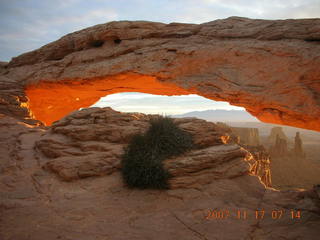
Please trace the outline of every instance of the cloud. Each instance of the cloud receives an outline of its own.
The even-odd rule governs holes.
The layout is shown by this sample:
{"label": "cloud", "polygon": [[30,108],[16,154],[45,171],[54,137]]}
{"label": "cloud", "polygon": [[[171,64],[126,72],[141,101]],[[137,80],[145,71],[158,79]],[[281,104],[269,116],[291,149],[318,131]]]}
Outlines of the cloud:
{"label": "cloud", "polygon": [[319,0],[288,0],[284,1],[274,0],[173,0],[134,0],[130,1],[122,0],[113,1],[95,0],[58,0],[54,1],[50,0],[12,0],[8,1],[0,1],[0,60],[8,60],[12,57],[22,53],[28,51],[38,48],[61,37],[66,34],[72,32],[94,25],[116,20],[141,20],[158,21],[167,23],[172,22],[178,22],[201,23],[232,16],[238,16],[254,18],[273,19],[300,18],[315,18],[320,16],[320,5]]}
{"label": "cloud", "polygon": [[98,9],[100,10],[95,10],[89,11],[82,15],[71,16],[67,16],[57,17],[50,19],[46,22],[44,26],[49,27],[49,25],[58,26],[60,26],[66,24],[66,23],[76,30],[77,29],[81,30],[80,29],[94,25],[111,21],[117,20],[118,16],[118,15],[115,11],[108,9]]}
{"label": "cloud", "polygon": [[320,5],[319,0],[289,0],[285,1],[273,0],[262,0],[258,1],[254,0],[189,0],[188,3],[184,9],[178,16],[183,22],[188,22],[201,23],[211,21],[218,18],[226,18],[232,16],[237,16],[253,18],[272,19],[304,18],[320,18]]}
{"label": "cloud", "polygon": [[150,114],[180,114],[192,111],[202,111],[212,109],[242,110],[244,110],[244,108],[233,106],[226,102],[217,102],[194,94],[177,96],[171,96],[155,95],[140,93],[118,93],[116,94],[112,94],[102,98],[96,103],[92,106],[99,107],[106,107],[108,106],[116,110],[126,112],[140,112]]}
{"label": "cloud", "polygon": [[80,0],[37,1],[32,0],[18,1],[12,0],[12,2],[5,4],[1,1],[0,6],[0,13],[2,16],[2,20],[0,23],[0,60],[8,60],[12,57],[27,51],[31,51],[59,38],[66,34],[94,25],[101,23],[117,20],[118,14],[114,9],[104,6],[103,7],[91,6]]}

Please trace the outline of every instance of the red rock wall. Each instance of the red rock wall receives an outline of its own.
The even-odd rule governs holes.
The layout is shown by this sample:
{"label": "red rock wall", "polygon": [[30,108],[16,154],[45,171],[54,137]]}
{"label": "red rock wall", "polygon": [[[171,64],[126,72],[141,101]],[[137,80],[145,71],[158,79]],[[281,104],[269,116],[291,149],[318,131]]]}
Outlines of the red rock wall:
{"label": "red rock wall", "polygon": [[[67,35],[56,41],[13,59],[6,67],[3,73],[6,77],[29,91],[30,85],[49,81],[64,85],[68,82],[83,84],[83,80],[95,86],[97,79],[108,79],[130,73],[141,74],[172,85],[187,92],[192,92],[216,101],[227,101],[234,105],[244,107],[261,121],[288,125],[320,131],[320,104],[319,100],[320,80],[320,19],[276,20],[254,20],[245,18],[233,17],[201,24],[166,24],[140,21],[134,22],[127,21],[115,22],[98,25]],[[50,101],[42,94],[36,100],[32,99],[30,105],[32,112],[39,116],[36,102],[48,102],[42,105],[47,108],[55,105],[55,100]],[[62,110],[60,105],[52,114],[61,117],[60,112],[67,112],[77,108],[82,104],[75,104],[72,108],[66,103]],[[114,85],[109,82],[103,85],[104,89],[109,89]],[[142,81],[133,88],[139,88],[148,82]],[[94,90],[91,96],[97,99],[98,91]],[[52,99],[56,98],[55,93],[50,93]],[[89,101],[83,103],[82,107],[86,107]],[[126,86],[117,85],[125,90]],[[161,95],[167,91],[159,91]],[[177,91],[173,94],[183,94]],[[153,90],[147,91],[153,94]]]}

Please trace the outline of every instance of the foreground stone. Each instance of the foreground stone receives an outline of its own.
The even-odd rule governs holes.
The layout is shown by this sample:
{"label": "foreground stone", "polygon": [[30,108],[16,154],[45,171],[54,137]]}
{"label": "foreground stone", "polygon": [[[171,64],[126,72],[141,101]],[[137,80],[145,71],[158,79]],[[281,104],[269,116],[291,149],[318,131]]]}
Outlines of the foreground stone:
{"label": "foreground stone", "polygon": [[[55,122],[52,126],[36,143],[37,150],[44,155],[43,162],[43,167],[54,172],[67,181],[93,176],[98,176],[110,174],[121,168],[121,157],[124,152],[124,148],[129,142],[132,136],[146,131],[149,125],[148,120],[155,116],[150,115],[122,113],[115,111],[110,108],[91,108],[79,111],[69,115],[59,121]],[[192,135],[197,149],[184,153],[181,157],[170,159],[165,162],[165,167],[172,176],[170,182],[171,188],[184,187],[189,187],[195,184],[209,183],[218,178],[230,178],[250,173],[253,166],[263,166],[258,168],[262,174],[270,169],[258,163],[260,159],[254,157],[247,151],[235,143],[229,128],[224,128],[213,123],[193,118],[174,119],[178,126]],[[267,182],[271,182],[270,175]]]}
{"label": "foreground stone", "polygon": [[[171,180],[171,190],[141,190],[129,189],[123,184],[120,171],[119,157],[132,134],[145,130],[148,126],[148,115],[119,113],[108,108],[104,109],[83,109],[70,115],[48,128],[36,127],[22,123],[13,118],[0,116],[1,143],[9,143],[10,149],[1,144],[0,207],[0,239],[9,240],[28,240],[59,239],[68,240],[75,239],[84,240],[171,239],[216,239],[221,240],[248,239],[304,239],[317,240],[320,233],[320,212],[319,187],[306,191],[279,191],[266,187],[255,173],[258,160],[246,150],[233,143],[224,129],[206,121],[194,119],[180,119],[176,121],[199,140],[201,135],[206,141],[199,141],[202,146],[179,157],[166,160],[164,165],[174,176]],[[264,217],[255,218],[257,210],[259,214],[264,211]],[[296,217],[292,219],[292,211]],[[99,128],[105,131],[100,133]]]}

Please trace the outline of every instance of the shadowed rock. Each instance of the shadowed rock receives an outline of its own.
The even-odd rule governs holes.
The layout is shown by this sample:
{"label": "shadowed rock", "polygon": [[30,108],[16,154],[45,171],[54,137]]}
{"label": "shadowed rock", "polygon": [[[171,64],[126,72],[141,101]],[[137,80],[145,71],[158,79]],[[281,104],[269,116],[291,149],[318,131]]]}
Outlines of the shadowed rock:
{"label": "shadowed rock", "polygon": [[237,127],[233,127],[231,128],[234,133],[239,136],[241,144],[253,146],[258,146],[260,145],[259,130],[256,128],[249,128]]}
{"label": "shadowed rock", "polygon": [[294,147],[292,151],[293,156],[299,158],[305,158],[306,155],[305,154],[303,150],[303,146],[302,141],[300,137],[300,133],[298,132],[296,132],[295,140],[294,145]]}

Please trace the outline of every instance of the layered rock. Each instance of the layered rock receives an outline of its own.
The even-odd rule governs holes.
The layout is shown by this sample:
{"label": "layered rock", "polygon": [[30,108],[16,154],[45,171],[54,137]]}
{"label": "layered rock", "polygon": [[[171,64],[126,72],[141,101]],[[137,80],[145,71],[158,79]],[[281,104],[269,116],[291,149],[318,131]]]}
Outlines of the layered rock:
{"label": "layered rock", "polygon": [[256,128],[250,128],[236,127],[232,127],[231,129],[235,134],[239,136],[240,140],[240,143],[244,145],[257,146],[261,145],[260,144],[259,130]]}
{"label": "layered rock", "polygon": [[[50,128],[38,127],[19,122],[13,118],[0,116],[1,155],[0,196],[0,237],[5,240],[24,239],[40,240],[45,239],[120,239],[214,239],[223,240],[264,238],[269,239],[296,239],[302,236],[307,239],[317,239],[320,233],[318,227],[320,220],[319,209],[320,203],[318,187],[308,191],[278,191],[266,187],[255,173],[259,174],[258,168],[262,170],[262,165],[255,160],[256,155],[262,149],[250,149],[251,154],[243,148],[233,143],[227,130],[210,122],[194,119],[176,119],[179,126],[190,132],[200,147],[175,158],[167,159],[163,165],[175,176],[170,180],[171,190],[140,190],[128,189],[121,180],[119,158],[131,135],[144,130],[148,127],[148,115],[119,113],[108,108],[104,109],[93,108],[76,112],[53,124]],[[284,211],[281,219],[276,220],[271,217],[274,209]],[[266,212],[263,219],[255,218],[256,210]],[[214,210],[227,215],[223,218],[215,219]],[[291,213],[293,209],[296,216],[300,210],[301,219],[291,219]],[[242,215],[246,214],[247,219],[239,219],[239,210]]]}
{"label": "layered rock", "polygon": [[[61,120],[54,123],[48,132],[41,137],[36,143],[36,148],[46,157],[53,160],[44,160],[43,165],[45,169],[50,170],[56,173],[66,181],[93,176],[98,176],[110,174],[121,168],[120,162],[124,147],[127,145],[133,135],[145,132],[149,125],[148,121],[153,115],[121,113],[108,108],[92,108],[79,111],[69,115]],[[259,159],[253,159],[251,154],[236,144],[232,144],[232,138],[228,135],[228,130],[206,121],[193,118],[174,119],[180,128],[190,133],[193,137],[195,145],[200,149],[195,151],[187,152],[183,156],[166,161],[165,167],[172,176],[170,183],[171,188],[184,187],[190,187],[196,184],[203,184],[212,182],[214,179],[225,178],[231,178],[250,173],[251,166]]]}
{"label": "layered rock", "polygon": [[270,155],[268,151],[262,145],[256,146],[247,146],[249,145],[243,146],[243,147],[250,152],[255,160],[254,163],[251,168],[251,172],[252,174],[260,177],[262,182],[268,187],[272,187],[271,163],[270,159]]}
{"label": "layered rock", "polygon": [[288,144],[288,140],[287,136],[283,132],[281,127],[273,127],[269,136],[268,139],[269,144],[271,144],[270,151],[272,157],[277,158],[286,157],[305,158],[306,154],[303,150],[303,145],[302,141],[300,137],[300,133],[296,131],[296,135],[294,139],[294,144],[293,148],[289,150]]}
{"label": "layered rock", "polygon": [[49,132],[42,136],[36,143],[36,148],[47,158],[52,160],[44,162],[44,167],[55,172],[64,179],[68,181],[85,177],[109,174],[120,168],[120,160],[123,153],[123,149],[133,135],[144,131],[148,125],[148,116],[141,114],[122,114],[109,108],[104,109],[96,108],[92,108],[76,112],[53,124]]}
{"label": "layered rock", "polygon": [[[175,23],[167,24],[139,21],[134,22],[124,21],[101,24],[70,34],[37,50],[16,57],[1,71],[1,75],[21,88],[25,88],[29,101],[29,107],[37,119],[49,124],[74,110],[91,105],[101,97],[111,93],[126,91],[137,91],[169,95],[194,93],[217,101],[227,101],[234,105],[246,107],[247,111],[263,121],[300,127],[316,130],[320,130],[318,118],[320,111],[318,98],[320,87],[319,83],[320,71],[319,19],[281,20],[255,20],[244,18],[233,17],[201,24],[183,24]],[[11,106],[16,102],[9,101]]]}
{"label": "layered rock", "polygon": [[318,183],[319,179],[320,165],[306,158],[306,154],[302,148],[302,141],[299,133],[296,133],[295,140],[293,148],[289,147],[287,141],[277,136],[275,143],[270,147],[271,162],[270,166],[271,172],[272,177],[273,187],[280,189],[305,188],[310,188],[314,185]]}
{"label": "layered rock", "polygon": [[196,187],[200,185],[207,184],[218,179],[229,179],[249,174],[251,165],[249,161],[253,160],[251,155],[246,150],[242,149],[237,145],[219,145],[188,153],[177,158],[166,160],[164,163],[164,167],[172,177],[169,181],[170,188],[189,187]]}
{"label": "layered rock", "polygon": [[[44,168],[54,172],[67,181],[93,176],[108,175],[121,168],[121,157],[124,148],[133,135],[145,132],[149,125],[148,121],[153,115],[121,113],[108,108],[89,108],[71,114],[59,121],[54,123],[50,129],[36,144],[37,149],[50,160],[44,163]],[[267,186],[271,186],[271,179],[269,173],[269,159],[264,156],[264,152],[252,147],[252,154],[235,143],[234,136],[228,127],[194,118],[174,119],[178,126],[192,135],[196,146],[201,148],[199,150],[188,152],[177,158],[167,160],[164,164],[165,168],[171,175],[170,184],[171,188],[188,187],[211,183],[214,179],[225,178],[231,178],[251,173],[260,177]]]}
{"label": "layered rock", "polygon": [[270,135],[268,137],[268,143],[271,145],[275,144],[277,138],[286,140],[287,142],[288,140],[288,139],[284,132],[283,131],[282,127],[273,127],[270,132]]}
{"label": "layered rock", "polygon": [[272,157],[274,158],[285,157],[289,155],[288,144],[287,145],[287,140],[284,139],[279,137],[279,135],[277,135],[274,145],[271,146],[270,150],[269,150]]}
{"label": "layered rock", "polygon": [[8,78],[5,77],[0,75],[0,113],[6,115],[6,116],[17,117],[20,119],[25,119],[27,123],[32,117],[32,113],[30,111],[28,103],[28,99],[25,94],[24,91],[23,87]]}
{"label": "layered rock", "polygon": [[294,147],[292,151],[293,156],[299,158],[304,158],[306,156],[303,150],[302,141],[300,137],[300,133],[298,132],[296,132],[295,140],[294,143]]}

